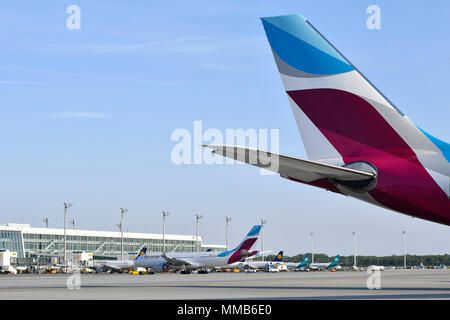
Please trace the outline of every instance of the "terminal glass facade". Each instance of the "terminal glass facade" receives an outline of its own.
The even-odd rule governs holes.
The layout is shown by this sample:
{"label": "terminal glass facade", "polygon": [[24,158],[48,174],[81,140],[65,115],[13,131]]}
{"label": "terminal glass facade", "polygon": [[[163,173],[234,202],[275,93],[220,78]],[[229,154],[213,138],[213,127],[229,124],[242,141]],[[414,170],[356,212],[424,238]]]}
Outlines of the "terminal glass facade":
{"label": "terminal glass facade", "polygon": [[[0,249],[7,249],[13,252],[17,252],[17,257],[22,258],[26,257],[64,255],[64,235],[61,229],[32,228],[28,225],[10,224],[5,225],[0,225]],[[74,251],[78,251],[93,252],[94,258],[117,257],[121,255],[121,237],[119,232],[109,232],[77,230],[67,230],[66,239],[66,253],[69,257]],[[141,248],[146,247],[148,252],[163,252],[163,242],[161,235],[137,233],[124,233],[123,242],[123,248],[124,258],[129,253],[137,253]],[[192,252],[198,250],[205,251],[209,249],[216,251],[225,251],[225,245],[206,245],[202,246],[201,239],[197,242],[195,236],[166,235],[165,246],[165,252]]]}
{"label": "terminal glass facade", "polygon": [[[81,251],[92,252],[96,255],[102,255],[109,256],[120,255],[121,251],[121,237],[82,236],[78,236],[66,235],[66,252]],[[54,254],[63,253],[64,249],[64,235],[34,234],[23,234],[25,250],[28,253]],[[136,252],[143,247],[147,247],[148,252],[163,252],[163,241],[158,239],[127,238],[123,238],[123,252]],[[183,240],[165,240],[165,246],[166,252],[190,252],[196,250],[196,242]]]}
{"label": "terminal glass facade", "polygon": [[5,230],[0,230],[0,249],[6,249],[12,252],[17,252],[18,257],[24,257],[24,255],[22,243],[22,236],[21,231]]}

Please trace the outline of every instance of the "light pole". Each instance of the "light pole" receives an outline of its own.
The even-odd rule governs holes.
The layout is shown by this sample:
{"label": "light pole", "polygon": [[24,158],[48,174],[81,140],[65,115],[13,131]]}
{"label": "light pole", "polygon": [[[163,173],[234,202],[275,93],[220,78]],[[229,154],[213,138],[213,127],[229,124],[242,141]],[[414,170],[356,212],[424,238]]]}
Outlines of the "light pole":
{"label": "light pole", "polygon": [[311,254],[311,262],[314,263],[314,234],[312,233],[310,233],[311,239],[311,249],[312,247]]}
{"label": "light pole", "polygon": [[[119,232],[122,228],[122,223],[121,222],[115,225],[119,228]],[[112,246],[112,252],[114,252],[115,247],[113,243],[111,244]]]}
{"label": "light pole", "polygon": [[162,211],[163,221],[163,253],[165,256],[165,217],[169,215],[171,213],[164,211]]}
{"label": "light pole", "polygon": [[403,236],[403,243],[404,259],[404,267],[406,270],[406,231],[403,230],[402,232]]}
{"label": "light pole", "polygon": [[356,232],[352,232],[353,236],[354,253],[354,267],[356,267]]}
{"label": "light pole", "polygon": [[200,219],[204,216],[197,214],[196,215],[196,249],[197,253],[199,251],[198,244],[198,223],[199,219]]}
{"label": "light pole", "polygon": [[46,228],[48,228],[48,218],[46,218],[41,221],[44,222]]}
{"label": "light pole", "polygon": [[121,220],[120,224],[121,238],[121,261],[123,261],[123,222],[124,214],[129,210],[121,207]]}
{"label": "light pole", "polygon": [[66,259],[66,217],[68,209],[73,205],[67,202],[64,202],[64,261],[63,261],[65,265]]}
{"label": "light pole", "polygon": [[262,256],[261,260],[264,261],[264,226],[267,222],[267,220],[261,219],[261,258]]}
{"label": "light pole", "polygon": [[[73,227],[73,230],[75,230],[75,221],[74,219],[71,221],[69,221],[69,225],[70,223]],[[71,249],[73,253],[74,250],[74,241],[72,237],[72,244]]]}
{"label": "light pole", "polygon": [[226,217],[228,216],[225,217],[226,221],[226,251],[228,251],[228,228],[229,222],[233,219],[230,217]]}

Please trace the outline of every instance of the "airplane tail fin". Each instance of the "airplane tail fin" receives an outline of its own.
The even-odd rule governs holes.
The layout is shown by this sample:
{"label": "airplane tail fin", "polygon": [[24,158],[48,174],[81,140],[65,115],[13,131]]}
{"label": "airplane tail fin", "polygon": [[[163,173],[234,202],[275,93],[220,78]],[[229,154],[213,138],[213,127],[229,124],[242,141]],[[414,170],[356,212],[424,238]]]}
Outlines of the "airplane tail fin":
{"label": "airplane tail fin", "polygon": [[246,236],[237,247],[232,250],[223,252],[218,255],[223,257],[226,256],[230,256],[229,261],[228,259],[228,264],[238,261],[251,255],[250,250],[258,238],[262,225],[254,225],[251,229]]}
{"label": "airplane tail fin", "polygon": [[144,246],[136,256],[134,259],[135,260],[141,256],[146,254],[147,250],[146,246],[145,248]]}
{"label": "airplane tail fin", "polygon": [[260,225],[256,225],[251,228],[251,229],[246,236],[241,242],[234,250],[235,251],[239,251],[244,250],[249,251],[258,238],[262,226]]}
{"label": "airplane tail fin", "polygon": [[337,255],[334,259],[330,264],[328,267],[332,267],[337,265],[339,264],[340,256],[341,255]]}
{"label": "airplane tail fin", "polygon": [[265,17],[261,19],[280,74],[309,159],[322,161],[337,165],[341,165],[364,158],[377,157],[381,151],[408,158],[413,152],[410,147],[433,147],[424,145],[425,135],[368,80],[326,39],[317,31],[307,19],[300,15],[287,15],[285,16]]}
{"label": "airplane tail fin", "polygon": [[310,257],[309,254],[306,254],[306,255],[302,261],[301,261],[297,267],[298,268],[304,267],[308,266],[310,261]]}
{"label": "airplane tail fin", "polygon": [[283,255],[284,252],[282,251],[280,251],[274,259],[273,261],[278,262],[282,261]]}

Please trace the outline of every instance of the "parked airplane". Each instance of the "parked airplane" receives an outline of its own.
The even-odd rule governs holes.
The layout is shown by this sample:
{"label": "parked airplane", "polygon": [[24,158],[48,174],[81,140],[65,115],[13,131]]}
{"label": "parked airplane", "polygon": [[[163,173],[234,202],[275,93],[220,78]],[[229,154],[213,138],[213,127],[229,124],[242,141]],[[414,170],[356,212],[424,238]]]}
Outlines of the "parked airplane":
{"label": "parked airplane", "polygon": [[268,272],[279,272],[288,271],[288,269],[285,263],[283,262],[268,262],[265,267],[265,271]]}
{"label": "parked airplane", "polygon": [[205,145],[215,153],[279,173],[281,177],[352,197],[411,216],[450,226],[450,145],[432,136],[418,127],[389,100],[352,64],[301,15],[288,15],[262,18],[262,22],[303,141],[309,160],[242,147],[215,145]]}
{"label": "parked airplane", "polygon": [[[253,261],[253,259],[261,256],[264,254],[271,252],[272,252],[272,250],[269,250],[265,251],[259,251],[258,253],[251,256],[247,258],[245,258],[231,264],[225,265],[226,266],[215,267],[215,269],[237,269],[246,268],[247,264],[247,260]],[[247,270],[249,270],[248,267]]]}
{"label": "parked airplane", "polygon": [[300,262],[286,262],[286,265],[288,269],[306,269],[308,266],[310,262],[310,258],[309,254],[306,254],[306,255],[302,261]]}
{"label": "parked airplane", "polygon": [[95,267],[96,271],[102,272],[105,271],[119,271],[129,269],[133,269],[131,268],[135,267],[134,261],[139,257],[146,254],[147,248],[142,248],[139,253],[138,253],[134,259],[122,260],[117,261],[113,260],[99,260],[95,261]]}
{"label": "parked airplane", "polygon": [[324,269],[328,269],[333,267],[337,267],[339,263],[340,255],[337,255],[331,262],[325,263],[310,263],[308,267],[309,269],[313,270]]}
{"label": "parked airplane", "polygon": [[245,260],[241,265],[242,267],[252,269],[265,269],[267,265],[273,265],[282,263],[283,251],[280,251],[275,257],[272,261],[253,261],[253,257],[245,259]]}
{"label": "parked airplane", "polygon": [[151,268],[154,272],[161,272],[170,269],[189,270],[201,268],[224,266],[254,255],[258,253],[257,251],[250,252],[250,250],[257,239],[261,229],[261,225],[254,225],[244,239],[237,247],[232,250],[221,252],[199,252],[173,253],[169,256],[165,254],[157,255],[141,255],[134,261],[135,265],[139,267]]}

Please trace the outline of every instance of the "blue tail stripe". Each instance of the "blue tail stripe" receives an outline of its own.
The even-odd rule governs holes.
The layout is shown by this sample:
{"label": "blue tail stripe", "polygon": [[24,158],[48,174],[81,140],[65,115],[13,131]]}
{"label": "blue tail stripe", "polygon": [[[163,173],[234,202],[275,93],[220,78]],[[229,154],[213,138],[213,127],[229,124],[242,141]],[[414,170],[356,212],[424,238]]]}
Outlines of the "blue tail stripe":
{"label": "blue tail stripe", "polygon": [[299,70],[313,74],[327,75],[343,73],[354,70],[354,67],[350,64],[309,24],[305,18],[299,15],[284,16],[261,18],[267,37],[272,48],[278,56],[286,63]]}
{"label": "blue tail stripe", "polygon": [[[256,225],[252,227],[252,228],[246,236],[243,241],[250,237],[258,236],[261,229],[261,225]],[[222,257],[226,256],[234,252],[239,248],[242,243],[241,241],[241,244],[235,248],[231,250],[222,252],[217,255],[217,256]]]}
{"label": "blue tail stripe", "polygon": [[261,225],[257,225],[255,226],[251,229],[247,235],[247,237],[250,237],[258,235],[261,229]]}
{"label": "blue tail stripe", "polygon": [[430,139],[433,144],[435,144],[438,149],[440,149],[447,161],[450,162],[450,144],[435,137],[426,132],[419,127],[418,128],[428,137],[426,138]]}

